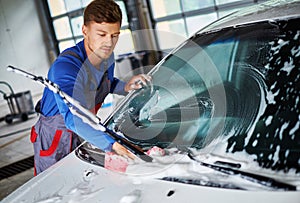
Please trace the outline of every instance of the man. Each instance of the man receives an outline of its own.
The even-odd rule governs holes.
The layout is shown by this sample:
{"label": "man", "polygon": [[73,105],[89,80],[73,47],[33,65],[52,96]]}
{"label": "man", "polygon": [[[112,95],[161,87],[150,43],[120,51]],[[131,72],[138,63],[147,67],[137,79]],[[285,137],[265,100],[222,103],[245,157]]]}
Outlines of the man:
{"label": "man", "polygon": [[[84,15],[84,24],[82,28],[84,39],[73,47],[66,49],[60,55],[52,65],[48,73],[48,78],[55,83],[66,93],[71,96],[86,108],[90,109],[93,113],[97,112],[108,93],[114,93],[124,95],[131,90],[138,89],[147,84],[150,79],[147,75],[140,75],[134,76],[126,83],[114,77],[114,56],[113,51],[119,37],[122,18],[121,10],[117,4],[112,0],[94,0],[85,8]],[[129,157],[133,159],[134,157],[127,149],[115,141],[108,135],[92,127],[85,122],[78,116],[71,113],[68,107],[60,97],[60,96],[45,88],[40,104],[40,118],[32,129],[31,137],[34,147],[35,176],[40,173],[61,159],[78,146],[78,135],[104,151],[113,151],[120,155]]]}

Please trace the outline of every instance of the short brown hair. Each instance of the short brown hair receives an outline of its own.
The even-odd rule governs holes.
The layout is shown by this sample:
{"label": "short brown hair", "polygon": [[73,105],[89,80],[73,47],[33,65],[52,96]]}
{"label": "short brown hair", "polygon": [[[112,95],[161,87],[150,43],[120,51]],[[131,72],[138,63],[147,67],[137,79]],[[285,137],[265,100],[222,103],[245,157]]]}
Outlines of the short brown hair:
{"label": "short brown hair", "polygon": [[87,25],[89,22],[94,21],[98,23],[106,22],[107,23],[115,23],[119,22],[121,26],[122,18],[122,13],[120,8],[118,4],[113,0],[94,0],[85,8],[84,13],[84,25]]}

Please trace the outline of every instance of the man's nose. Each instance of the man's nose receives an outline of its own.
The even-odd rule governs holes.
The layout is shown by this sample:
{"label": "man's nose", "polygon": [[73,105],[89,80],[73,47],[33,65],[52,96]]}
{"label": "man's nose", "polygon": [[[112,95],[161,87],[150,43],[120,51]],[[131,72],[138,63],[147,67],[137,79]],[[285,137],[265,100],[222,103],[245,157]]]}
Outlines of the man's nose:
{"label": "man's nose", "polygon": [[105,37],[105,45],[110,46],[113,44],[113,37],[108,35],[108,36]]}

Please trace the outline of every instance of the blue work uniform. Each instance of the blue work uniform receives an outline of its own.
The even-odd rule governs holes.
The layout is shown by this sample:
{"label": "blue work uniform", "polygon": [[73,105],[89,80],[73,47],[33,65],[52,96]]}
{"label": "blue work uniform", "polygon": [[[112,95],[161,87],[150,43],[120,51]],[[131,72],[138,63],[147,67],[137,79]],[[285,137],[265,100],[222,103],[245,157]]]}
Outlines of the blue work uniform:
{"label": "blue work uniform", "polygon": [[[107,134],[92,127],[81,119],[83,117],[72,114],[69,108],[60,96],[45,87],[40,104],[40,118],[32,129],[31,136],[31,140],[34,144],[35,162],[35,174],[38,174],[65,156],[77,146],[77,135],[104,151],[111,151],[114,140]],[[84,48],[84,40],[72,47],[67,49],[61,53],[52,65],[48,73],[48,79],[58,85],[61,90],[79,102],[81,105],[95,113],[99,108],[108,94],[113,93],[121,95],[125,95],[124,87],[126,83],[114,77],[114,71],[115,63],[113,53],[108,59],[101,63],[99,67],[94,67],[87,58],[86,52]]]}

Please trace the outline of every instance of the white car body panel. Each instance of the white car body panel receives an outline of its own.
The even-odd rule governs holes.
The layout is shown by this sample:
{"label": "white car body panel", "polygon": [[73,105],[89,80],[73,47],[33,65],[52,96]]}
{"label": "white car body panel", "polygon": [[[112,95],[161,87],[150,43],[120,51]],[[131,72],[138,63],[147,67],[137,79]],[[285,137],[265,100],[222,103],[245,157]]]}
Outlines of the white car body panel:
{"label": "white car body panel", "polygon": [[[77,158],[74,152],[49,169],[32,179],[22,186],[15,192],[2,201],[4,203],[41,203],[76,202],[80,203],[101,202],[120,202],[124,203],[133,202],[141,202],[145,203],[160,202],[169,203],[182,202],[208,202],[212,203],[229,202],[241,202],[246,203],[261,202],[284,203],[282,202],[295,203],[299,203],[300,195],[300,191],[295,192],[279,191],[249,191],[226,189],[198,186],[187,184],[169,182],[156,179],[151,175],[131,175],[110,171],[98,166],[91,165]],[[162,173],[171,173],[176,170],[177,165],[173,165]],[[154,175],[159,177],[159,174]]]}

